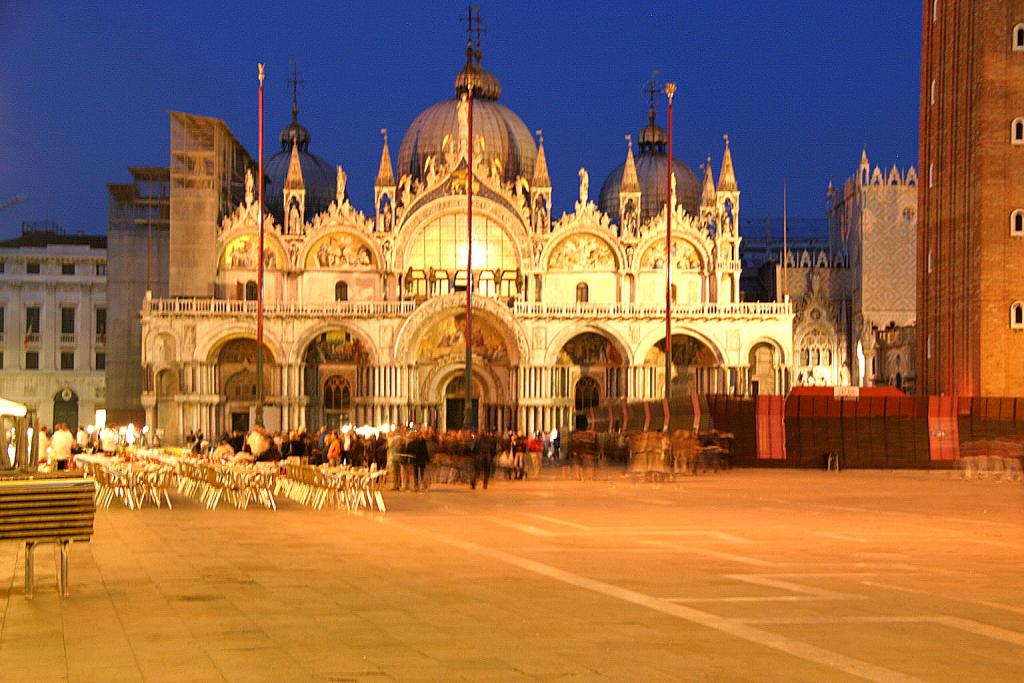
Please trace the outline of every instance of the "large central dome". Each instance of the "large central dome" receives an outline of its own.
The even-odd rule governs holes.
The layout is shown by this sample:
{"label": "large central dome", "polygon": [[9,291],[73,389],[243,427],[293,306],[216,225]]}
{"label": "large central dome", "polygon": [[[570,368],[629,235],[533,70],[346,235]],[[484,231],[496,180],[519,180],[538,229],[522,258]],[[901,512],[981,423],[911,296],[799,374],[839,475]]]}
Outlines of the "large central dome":
{"label": "large central dome", "polygon": [[518,176],[532,178],[537,149],[529,129],[515,113],[497,101],[501,91],[499,80],[480,66],[479,59],[474,63],[470,52],[466,64],[455,78],[455,97],[430,106],[415,119],[406,132],[400,146],[396,171],[399,178],[405,174],[420,180],[427,156],[441,157],[443,142],[448,135],[457,144],[459,137],[458,102],[470,83],[474,85],[473,120],[473,132],[475,138],[484,137],[485,156],[488,160],[497,157],[501,162],[503,179],[510,182]]}

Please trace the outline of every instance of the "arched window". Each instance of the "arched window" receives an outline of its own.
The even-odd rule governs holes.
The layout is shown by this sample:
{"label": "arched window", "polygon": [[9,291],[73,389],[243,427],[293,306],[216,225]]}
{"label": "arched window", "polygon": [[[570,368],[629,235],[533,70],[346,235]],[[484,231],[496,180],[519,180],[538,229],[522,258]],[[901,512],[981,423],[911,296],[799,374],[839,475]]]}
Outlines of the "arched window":
{"label": "arched window", "polygon": [[348,411],[351,405],[351,389],[348,380],[336,375],[328,378],[324,384],[323,393],[323,401],[324,409],[331,412]]}
{"label": "arched window", "polygon": [[1012,144],[1019,145],[1024,143],[1024,117],[1019,117],[1014,120],[1011,129],[1011,138]]}
{"label": "arched window", "polygon": [[587,284],[582,282],[577,285],[576,290],[576,299],[577,303],[587,303],[589,300],[589,288]]}
{"label": "arched window", "polygon": [[344,301],[348,301],[349,298],[348,287],[347,283],[344,281],[340,281],[336,283],[335,290],[335,300],[340,302]]}
{"label": "arched window", "polygon": [[1020,237],[1024,236],[1024,209],[1017,209],[1011,213],[1010,228],[1011,236]]}
{"label": "arched window", "polygon": [[249,281],[245,283],[244,297],[246,301],[254,301],[258,299],[258,294],[257,283],[254,281]]}
{"label": "arched window", "polygon": [[1019,24],[1013,28],[1013,38],[1012,43],[1014,51],[1024,51],[1024,24]]}
{"label": "arched window", "polygon": [[1012,329],[1024,329],[1024,303],[1018,301],[1011,305],[1011,316],[1010,325]]}

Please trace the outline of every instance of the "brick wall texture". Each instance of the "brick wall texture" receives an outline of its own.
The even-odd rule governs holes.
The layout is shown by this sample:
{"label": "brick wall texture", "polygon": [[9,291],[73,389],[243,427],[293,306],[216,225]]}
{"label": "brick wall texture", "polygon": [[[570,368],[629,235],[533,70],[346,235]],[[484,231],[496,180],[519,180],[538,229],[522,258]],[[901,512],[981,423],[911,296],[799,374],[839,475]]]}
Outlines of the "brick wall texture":
{"label": "brick wall texture", "polygon": [[1010,236],[1011,211],[1024,207],[1024,145],[1012,145],[1012,123],[1024,114],[1024,50],[1015,49],[1015,28],[1024,23],[1024,0],[924,0],[923,20],[917,273],[918,390],[931,394],[995,396],[1019,396],[1024,388],[1024,331],[1010,328],[1010,306],[1024,297],[1024,238]]}

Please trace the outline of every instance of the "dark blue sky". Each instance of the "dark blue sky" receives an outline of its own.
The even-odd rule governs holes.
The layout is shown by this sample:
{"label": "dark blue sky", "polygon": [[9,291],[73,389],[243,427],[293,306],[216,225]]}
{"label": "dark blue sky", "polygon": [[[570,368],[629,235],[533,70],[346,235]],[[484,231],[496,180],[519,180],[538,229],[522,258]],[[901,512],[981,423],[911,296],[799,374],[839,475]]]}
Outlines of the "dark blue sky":
{"label": "dark blue sky", "polygon": [[[312,133],[311,151],[349,172],[349,191],[358,209],[369,210],[383,127],[391,130],[393,155],[408,124],[428,105],[451,96],[453,77],[464,61],[460,2],[275,2],[264,6],[250,2],[75,3],[7,0],[0,3],[0,199],[27,193],[28,202],[0,214],[0,238],[16,234],[22,221],[49,217],[71,231],[102,233],[106,228],[107,183],[129,181],[128,166],[168,165],[169,109],[222,117],[255,157],[257,62],[267,63],[267,145],[276,152],[278,132],[290,117],[289,59],[296,58],[306,84],[300,92],[300,119]],[[920,1],[860,0],[855,3],[785,0],[781,2],[666,2],[634,7],[625,2],[482,2],[481,11],[490,29],[483,42],[484,63],[503,83],[502,102],[517,112],[531,130],[543,128],[558,216],[578,194],[577,168],[589,169],[593,197],[607,173],[625,157],[624,135],[645,125],[646,105],[640,88],[652,69],[678,83],[675,153],[696,170],[709,151],[719,169],[723,133],[730,133],[744,216],[781,215],[783,175],[789,178],[790,216],[821,217],[828,177],[841,181],[853,173],[864,143],[874,164],[917,164],[920,28]],[[659,99],[659,122],[664,124],[665,100]]]}

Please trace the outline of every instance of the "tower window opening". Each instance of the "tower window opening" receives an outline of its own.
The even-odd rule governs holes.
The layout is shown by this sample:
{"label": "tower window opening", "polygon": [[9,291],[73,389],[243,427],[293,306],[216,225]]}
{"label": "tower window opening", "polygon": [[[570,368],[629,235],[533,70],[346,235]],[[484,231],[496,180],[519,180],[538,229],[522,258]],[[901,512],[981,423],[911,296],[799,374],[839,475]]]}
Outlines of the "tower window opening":
{"label": "tower window opening", "polygon": [[1010,228],[1011,236],[1018,237],[1024,237],[1024,209],[1018,209],[1013,211],[1011,215]]}
{"label": "tower window opening", "polygon": [[1024,117],[1019,117],[1012,123],[1012,143],[1016,145],[1024,144]]}
{"label": "tower window opening", "polygon": [[342,302],[349,300],[349,295],[347,282],[343,281],[336,282],[335,291],[335,301]]}
{"label": "tower window opening", "polygon": [[1019,301],[1011,304],[1011,318],[1010,325],[1012,329],[1024,329],[1024,303]]}
{"label": "tower window opening", "polygon": [[1024,24],[1018,24],[1013,31],[1013,51],[1024,51]]}

